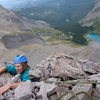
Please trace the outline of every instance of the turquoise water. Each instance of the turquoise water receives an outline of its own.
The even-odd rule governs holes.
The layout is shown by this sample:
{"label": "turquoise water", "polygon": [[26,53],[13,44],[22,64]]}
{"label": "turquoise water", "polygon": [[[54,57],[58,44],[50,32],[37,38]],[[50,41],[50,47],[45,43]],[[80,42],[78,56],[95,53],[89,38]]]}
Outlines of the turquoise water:
{"label": "turquoise water", "polygon": [[90,33],[92,34],[88,34],[86,37],[96,42],[100,43],[100,35],[95,33]]}

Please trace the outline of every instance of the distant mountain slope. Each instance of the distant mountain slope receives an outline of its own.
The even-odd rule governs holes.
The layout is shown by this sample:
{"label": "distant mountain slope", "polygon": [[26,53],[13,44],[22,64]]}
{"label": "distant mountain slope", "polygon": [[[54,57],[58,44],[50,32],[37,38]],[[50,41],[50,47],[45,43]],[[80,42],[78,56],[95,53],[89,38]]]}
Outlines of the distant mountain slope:
{"label": "distant mountain slope", "polygon": [[11,32],[15,32],[21,30],[30,29],[36,27],[45,27],[50,26],[45,22],[41,21],[33,20],[23,17],[19,16],[12,11],[9,10],[4,8],[5,7],[0,6],[0,32],[5,31],[6,32],[10,31]]}
{"label": "distant mountain slope", "polygon": [[97,0],[42,0],[44,2],[40,2],[42,1],[40,0],[37,0],[37,4],[34,4],[34,5],[27,8],[28,7],[24,7],[20,9],[18,8],[19,9],[14,9],[17,13],[21,15],[31,19],[42,20],[47,22],[55,28],[59,29],[66,32],[72,32],[77,33],[77,29],[79,28],[79,30],[82,30],[78,32],[82,33],[83,30],[82,29],[78,23],[78,21],[84,17],[89,11],[93,8],[96,1]]}
{"label": "distant mountain slope", "polygon": [[95,5],[95,6],[83,19],[79,22],[84,26],[90,26],[96,23],[95,22],[95,21],[100,19],[100,1],[98,1]]}

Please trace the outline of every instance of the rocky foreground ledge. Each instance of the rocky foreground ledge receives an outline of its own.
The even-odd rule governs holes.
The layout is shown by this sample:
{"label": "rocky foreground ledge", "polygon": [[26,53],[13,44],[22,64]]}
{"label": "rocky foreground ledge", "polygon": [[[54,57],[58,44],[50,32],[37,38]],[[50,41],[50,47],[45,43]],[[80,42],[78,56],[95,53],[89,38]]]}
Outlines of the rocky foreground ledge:
{"label": "rocky foreground ledge", "polygon": [[[15,89],[7,91],[7,92],[0,96],[0,100],[90,100],[93,98],[93,100],[100,100],[100,84],[96,84],[96,82],[100,82],[100,62],[96,63],[91,62],[87,60],[83,60],[70,56],[66,55],[62,53],[54,53],[48,57],[38,64],[32,68],[32,69],[29,74],[31,79],[35,82],[30,83],[28,80],[26,83],[20,85]],[[7,83],[15,83],[19,81],[19,75],[17,75],[14,77],[10,75],[8,73],[6,74],[2,74],[0,77],[0,86],[1,86]],[[66,95],[62,96],[62,98],[61,99],[59,97],[65,93],[66,91]],[[76,97],[72,94],[77,94],[78,92],[78,96]],[[71,98],[72,96],[74,97],[72,98]],[[57,99],[58,97],[59,99]]]}

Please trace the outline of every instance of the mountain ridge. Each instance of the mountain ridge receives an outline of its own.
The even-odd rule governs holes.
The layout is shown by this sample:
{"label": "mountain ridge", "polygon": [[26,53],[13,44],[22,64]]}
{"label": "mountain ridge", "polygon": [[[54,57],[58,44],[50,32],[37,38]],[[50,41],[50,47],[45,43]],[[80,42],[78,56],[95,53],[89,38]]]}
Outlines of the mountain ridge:
{"label": "mountain ridge", "polygon": [[49,24],[45,23],[47,22],[42,21],[29,19],[18,15],[14,12],[5,8],[2,6],[0,6],[0,31],[5,31],[6,33],[6,31],[10,32],[14,32],[23,30],[28,29],[30,30],[35,27],[49,27]]}
{"label": "mountain ridge", "polygon": [[95,5],[93,9],[81,20],[80,19],[80,23],[84,26],[91,26],[95,24],[95,20],[98,20],[100,17],[100,1],[98,0],[98,1]]}

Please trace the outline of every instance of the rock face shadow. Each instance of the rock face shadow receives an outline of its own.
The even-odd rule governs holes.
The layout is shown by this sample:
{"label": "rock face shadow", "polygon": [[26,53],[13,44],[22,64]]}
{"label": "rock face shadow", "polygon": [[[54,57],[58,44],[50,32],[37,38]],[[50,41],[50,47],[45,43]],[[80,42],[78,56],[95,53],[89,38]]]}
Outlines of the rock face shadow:
{"label": "rock face shadow", "polygon": [[42,38],[41,38],[38,36],[31,34],[25,33],[21,33],[23,34],[16,34],[10,35],[6,35],[2,37],[1,41],[5,46],[7,49],[14,49],[24,45],[35,43],[36,44],[40,44],[44,45],[45,43]]}

